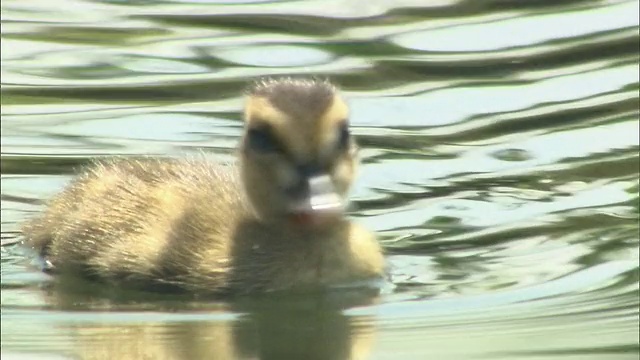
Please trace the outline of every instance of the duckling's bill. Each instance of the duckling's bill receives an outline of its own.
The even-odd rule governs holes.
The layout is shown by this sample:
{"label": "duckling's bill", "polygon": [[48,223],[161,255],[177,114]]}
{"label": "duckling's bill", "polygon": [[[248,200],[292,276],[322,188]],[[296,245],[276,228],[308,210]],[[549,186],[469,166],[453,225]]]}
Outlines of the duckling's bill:
{"label": "duckling's bill", "polygon": [[312,224],[321,223],[328,219],[338,217],[343,214],[345,207],[345,200],[337,193],[330,176],[326,174],[311,176],[308,180],[309,191],[307,196],[291,203],[291,213],[293,221],[300,224]]}

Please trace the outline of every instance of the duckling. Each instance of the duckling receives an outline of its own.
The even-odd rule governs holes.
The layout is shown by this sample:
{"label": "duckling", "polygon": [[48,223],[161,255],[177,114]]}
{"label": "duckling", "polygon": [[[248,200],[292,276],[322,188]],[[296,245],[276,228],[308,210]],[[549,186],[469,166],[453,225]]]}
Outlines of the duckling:
{"label": "duckling", "polygon": [[327,81],[305,79],[281,78],[258,80],[249,90],[244,109],[244,133],[240,142],[237,165],[227,166],[212,162],[203,157],[180,159],[156,158],[103,160],[95,162],[49,203],[42,215],[26,222],[22,228],[26,244],[36,250],[57,274],[74,273],[116,285],[131,286],[148,290],[165,290],[209,294],[238,294],[293,289],[314,289],[381,277],[384,271],[384,261],[381,249],[374,234],[344,217],[345,200],[357,169],[357,146],[348,128],[349,108],[334,85]]}

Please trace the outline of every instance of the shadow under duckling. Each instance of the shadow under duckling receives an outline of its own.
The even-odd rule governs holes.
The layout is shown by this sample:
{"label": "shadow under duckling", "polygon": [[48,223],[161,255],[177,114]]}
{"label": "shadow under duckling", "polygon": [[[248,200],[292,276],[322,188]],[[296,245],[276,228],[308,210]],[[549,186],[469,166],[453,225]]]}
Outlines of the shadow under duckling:
{"label": "shadow under duckling", "polygon": [[381,249],[373,234],[346,219],[343,214],[345,199],[356,172],[356,144],[348,129],[348,107],[332,84],[325,81],[285,78],[260,80],[249,91],[244,111],[245,131],[239,148],[239,167],[219,165],[202,158],[178,159],[115,159],[98,162],[77,178],[60,194],[52,199],[42,215],[27,222],[22,229],[27,244],[37,251],[59,273],[81,274],[107,282],[151,290],[178,290],[202,294],[235,294],[292,289],[320,288],[382,277],[384,270],[384,260]]}

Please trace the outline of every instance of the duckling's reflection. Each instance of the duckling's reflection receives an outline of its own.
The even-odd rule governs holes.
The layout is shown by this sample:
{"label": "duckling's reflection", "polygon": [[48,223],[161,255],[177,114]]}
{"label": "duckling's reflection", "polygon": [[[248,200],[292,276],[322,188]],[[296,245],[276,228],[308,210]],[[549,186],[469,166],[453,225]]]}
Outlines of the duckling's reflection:
{"label": "duckling's reflection", "polygon": [[370,304],[376,301],[375,290],[342,291],[331,294],[272,294],[226,302],[186,299],[181,296],[148,294],[153,298],[141,298],[139,293],[126,293],[119,289],[106,288],[77,279],[59,278],[47,292],[47,301],[51,307],[67,311],[86,311],[105,310],[108,321],[99,322],[106,317],[102,312],[88,321],[73,321],[67,328],[72,339],[71,354],[81,359],[337,359],[366,359],[374,338],[375,327],[371,318],[346,316],[342,311],[347,307]]}
{"label": "duckling's reflection", "polygon": [[235,339],[238,349],[245,349],[251,351],[242,353],[242,357],[265,359],[360,359],[365,357],[373,336],[373,327],[370,319],[360,319],[347,317],[341,312],[334,308],[318,305],[314,308],[287,309],[281,306],[252,312],[245,320],[240,322],[237,330]]}

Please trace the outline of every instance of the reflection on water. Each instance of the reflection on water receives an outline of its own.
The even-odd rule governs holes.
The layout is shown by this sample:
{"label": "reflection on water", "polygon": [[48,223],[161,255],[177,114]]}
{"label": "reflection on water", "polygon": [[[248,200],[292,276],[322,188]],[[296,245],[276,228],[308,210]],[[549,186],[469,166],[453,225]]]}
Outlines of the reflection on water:
{"label": "reflection on water", "polygon": [[[370,315],[348,316],[340,312],[336,302],[319,297],[290,298],[276,295],[236,301],[233,305],[200,301],[177,296],[157,296],[153,301],[141,302],[139,294],[132,296],[122,293],[96,296],[102,291],[95,286],[76,281],[65,284],[58,282],[46,292],[43,299],[49,308],[65,312],[48,311],[40,321],[57,323],[57,332],[54,347],[58,347],[65,353],[87,359],[206,359],[215,354],[215,359],[363,359],[368,357],[374,332]],[[9,342],[18,342],[25,334],[7,334]],[[27,315],[16,309],[9,312],[17,319]],[[121,312],[114,319],[107,314],[112,311]],[[59,321],[67,313],[71,321]]]}
{"label": "reflection on water", "polygon": [[[284,359],[467,359],[622,359],[638,357],[639,278],[639,59],[638,1],[415,1],[163,1],[2,1],[2,269],[2,358],[35,355],[89,358],[162,359],[237,358]],[[393,285],[371,303],[343,297],[265,298],[226,302],[186,299],[123,297],[93,284],[62,286],[36,270],[18,245],[17,223],[42,209],[41,202],[64,187],[74,169],[94,156],[187,153],[202,150],[221,160],[231,159],[241,130],[241,92],[252,77],[279,74],[310,74],[328,76],[341,85],[352,103],[354,131],[363,147],[361,176],[353,193],[352,217],[377,232],[388,253]]]}

